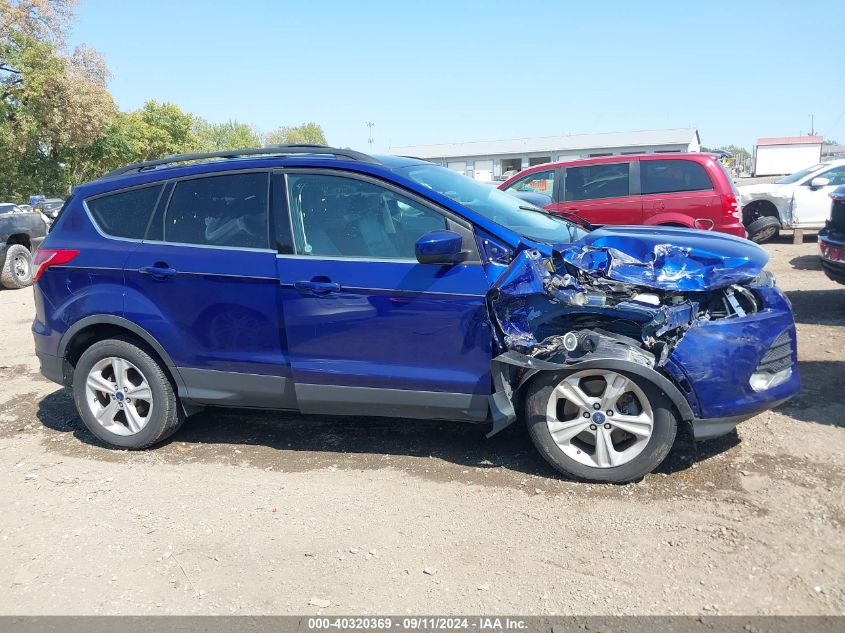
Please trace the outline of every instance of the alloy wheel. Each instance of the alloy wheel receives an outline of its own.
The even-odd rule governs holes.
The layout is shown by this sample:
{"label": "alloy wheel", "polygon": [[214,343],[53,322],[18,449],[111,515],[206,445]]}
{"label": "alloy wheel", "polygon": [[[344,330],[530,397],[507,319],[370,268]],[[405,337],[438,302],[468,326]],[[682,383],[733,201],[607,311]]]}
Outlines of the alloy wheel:
{"label": "alloy wheel", "polygon": [[568,457],[587,466],[604,469],[620,466],[631,461],[643,451],[651,437],[654,425],[654,412],[645,394],[635,382],[623,374],[609,370],[596,369],[577,372],[566,377],[554,388],[548,402],[546,413],[546,423],[553,440]]}
{"label": "alloy wheel", "polygon": [[115,357],[107,357],[97,362],[89,372],[86,382],[86,401],[97,423],[112,433],[125,436],[133,435],[141,431],[149,422],[153,409],[153,400],[151,388],[146,378],[136,365],[123,358]]}

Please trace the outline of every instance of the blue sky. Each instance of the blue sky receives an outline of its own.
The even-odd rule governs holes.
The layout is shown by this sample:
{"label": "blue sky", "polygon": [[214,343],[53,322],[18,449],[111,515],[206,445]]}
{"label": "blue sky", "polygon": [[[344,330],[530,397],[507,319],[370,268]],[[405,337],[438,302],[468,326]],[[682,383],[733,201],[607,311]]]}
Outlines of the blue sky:
{"label": "blue sky", "polygon": [[817,132],[845,143],[845,59],[842,36],[845,3],[838,1],[699,2],[551,1],[399,1],[147,0],[140,2],[81,0],[71,42],[90,45],[103,53],[114,76],[110,87],[121,109],[137,109],[146,99],[174,102],[184,109],[216,122],[235,119],[266,129],[312,121],[322,124],[329,143],[367,150],[367,121],[374,120],[375,151],[398,145],[696,126],[705,145],[738,144],[750,147],[757,137],[808,133],[812,112]]}

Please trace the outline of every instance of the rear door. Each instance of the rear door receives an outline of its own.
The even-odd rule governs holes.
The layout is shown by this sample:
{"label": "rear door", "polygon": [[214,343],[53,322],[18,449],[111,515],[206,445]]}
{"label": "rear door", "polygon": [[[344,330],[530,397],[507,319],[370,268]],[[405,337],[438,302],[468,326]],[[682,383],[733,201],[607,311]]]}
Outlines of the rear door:
{"label": "rear door", "polygon": [[[470,225],[421,198],[372,178],[332,170],[290,170],[274,176],[274,201],[279,191],[286,190],[290,211],[278,208],[279,248],[277,267],[284,327],[299,409],[309,413],[349,413],[449,419],[485,419],[491,382],[492,337],[486,316],[487,282]],[[451,229],[464,235],[464,249],[471,254],[465,263],[449,266],[417,263],[413,244],[423,233],[439,229]]]}
{"label": "rear door", "polygon": [[620,161],[618,162],[576,166],[567,166],[564,171],[561,195],[550,210],[559,212],[563,216],[575,214],[584,218],[591,223],[600,225],[640,224],[642,217],[641,202],[636,190],[636,167],[638,163],[634,161]]}
{"label": "rear door", "polygon": [[270,173],[266,169],[191,177],[168,183],[150,223],[144,242],[130,255],[126,265],[126,317],[143,327],[168,351],[188,387],[187,396],[199,401],[220,404],[282,407],[293,403],[286,396],[285,377],[289,372],[283,351],[278,316],[278,283],[275,273],[275,249],[271,249],[268,203]]}
{"label": "rear door", "polygon": [[644,224],[676,224],[692,227],[696,219],[713,219],[723,215],[721,210],[722,204],[720,197],[704,166],[694,161],[679,159],[644,159],[639,161],[642,198],[643,220]]}

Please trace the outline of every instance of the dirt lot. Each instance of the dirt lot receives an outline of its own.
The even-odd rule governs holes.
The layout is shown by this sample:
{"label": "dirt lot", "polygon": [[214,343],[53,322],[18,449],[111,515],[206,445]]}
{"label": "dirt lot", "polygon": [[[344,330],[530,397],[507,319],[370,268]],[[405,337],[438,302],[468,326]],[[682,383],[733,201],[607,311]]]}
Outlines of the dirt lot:
{"label": "dirt lot", "polygon": [[780,285],[788,291],[797,315],[803,392],[790,403],[742,424],[737,434],[697,447],[679,444],[659,472],[629,486],[582,485],[560,480],[535,454],[521,428],[514,427],[488,441],[484,429],[470,425],[212,411],[196,416],[166,445],[140,454],[99,447],[77,418],[69,393],[39,377],[29,329],[33,310],[31,290],[0,292],[0,385],[0,614],[193,614],[322,613],[725,614],[845,614],[845,291],[819,272],[814,241],[793,247],[790,236],[768,247]]}

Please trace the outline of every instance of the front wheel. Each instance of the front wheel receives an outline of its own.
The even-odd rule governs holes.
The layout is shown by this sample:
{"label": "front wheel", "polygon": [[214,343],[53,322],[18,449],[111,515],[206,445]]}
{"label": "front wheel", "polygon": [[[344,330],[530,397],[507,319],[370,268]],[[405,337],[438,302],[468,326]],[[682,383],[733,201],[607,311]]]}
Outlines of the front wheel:
{"label": "front wheel", "polygon": [[163,440],[178,429],[184,418],[173,386],[163,367],[147,350],[133,341],[122,339],[109,339],[95,343],[82,354],[74,370],[73,385],[74,398],[79,415],[91,433],[111,446],[128,449],[143,449]]}
{"label": "front wheel", "polygon": [[641,377],[622,372],[602,369],[589,369],[575,372],[549,372],[538,375],[529,386],[525,404],[526,422],[531,439],[543,457],[556,469],[567,477],[588,481],[622,483],[637,479],[654,470],[667,456],[673,444],[677,430],[677,422],[671,401],[657,386]]}

